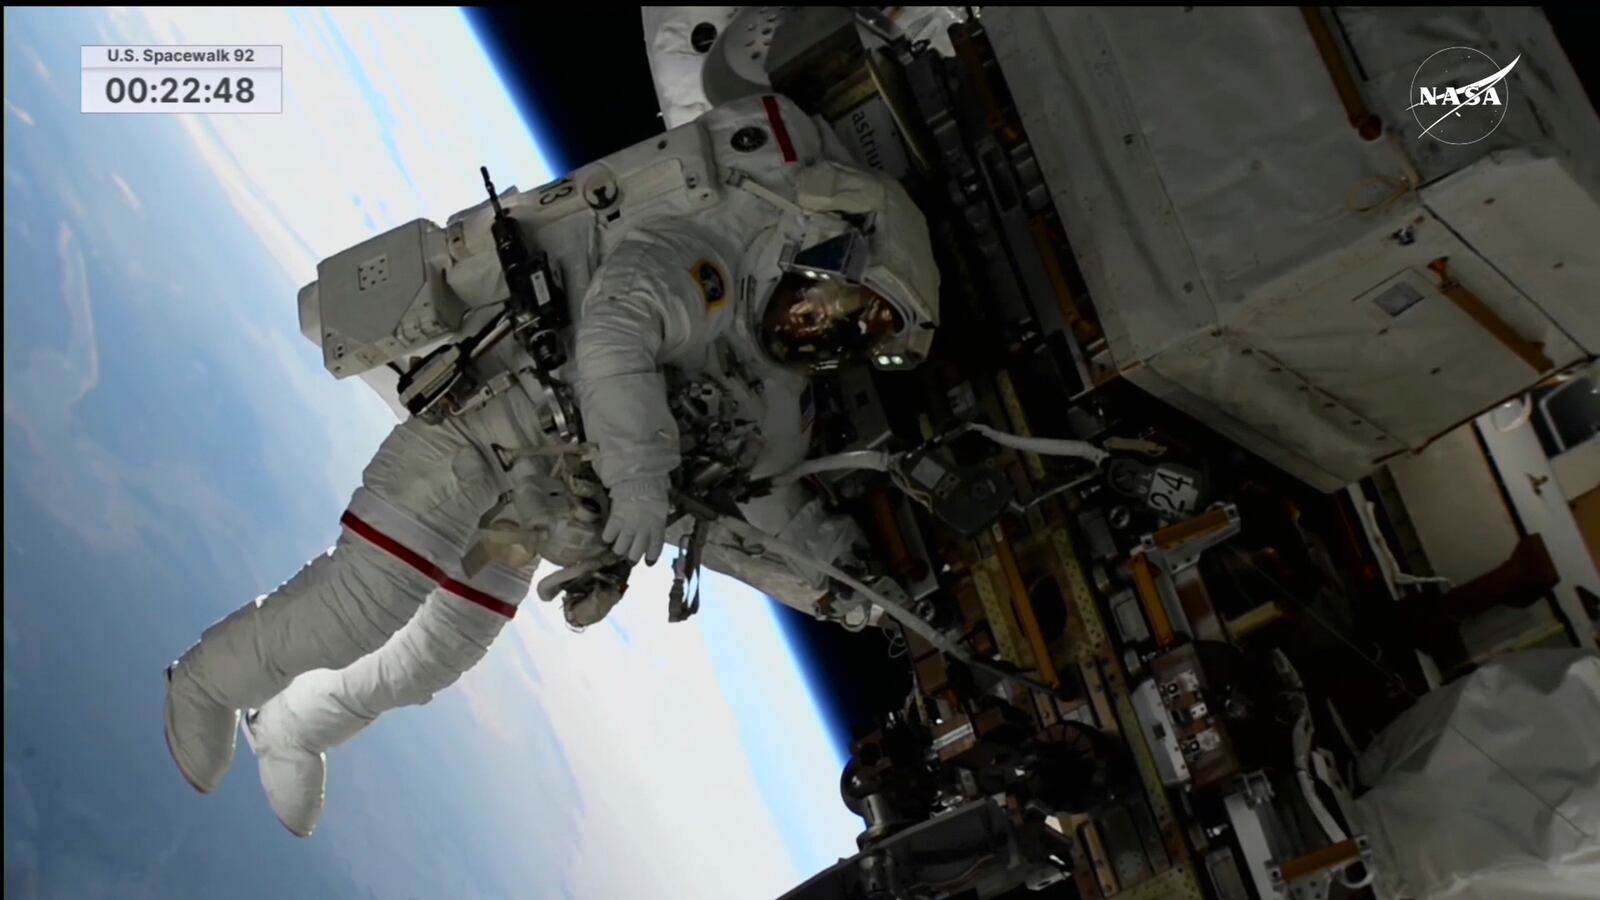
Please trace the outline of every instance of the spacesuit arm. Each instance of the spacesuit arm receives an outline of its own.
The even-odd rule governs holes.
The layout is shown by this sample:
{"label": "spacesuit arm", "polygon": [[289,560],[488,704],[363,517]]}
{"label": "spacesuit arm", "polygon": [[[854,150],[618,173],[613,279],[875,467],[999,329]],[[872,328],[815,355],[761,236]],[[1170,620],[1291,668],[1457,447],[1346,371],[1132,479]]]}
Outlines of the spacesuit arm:
{"label": "spacesuit arm", "polygon": [[[606,487],[615,491],[619,484],[649,480],[661,485],[680,461],[679,431],[668,404],[668,388],[660,366],[687,340],[692,329],[681,293],[694,285],[676,283],[668,249],[649,241],[628,241],[620,245],[595,278],[585,296],[576,334],[577,395],[587,438],[599,448],[596,470]],[[688,266],[683,266],[683,280],[687,281]]]}

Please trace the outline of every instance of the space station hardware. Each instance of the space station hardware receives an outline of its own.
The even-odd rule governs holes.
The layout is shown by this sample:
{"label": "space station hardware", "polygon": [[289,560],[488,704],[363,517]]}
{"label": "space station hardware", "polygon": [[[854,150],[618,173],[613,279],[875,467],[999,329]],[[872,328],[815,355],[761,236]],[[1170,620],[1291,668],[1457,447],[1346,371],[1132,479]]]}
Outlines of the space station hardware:
{"label": "space station hardware", "polygon": [[[1298,830],[1292,820],[1285,818],[1286,811],[1272,781],[1260,772],[1243,775],[1236,783],[1237,789],[1225,798],[1227,826],[1234,832],[1255,897],[1289,900],[1322,900],[1331,896],[1365,894],[1374,877],[1374,855],[1371,843],[1364,834],[1342,839],[1308,853],[1295,852]],[[1250,896],[1236,872],[1226,889],[1219,887],[1219,895],[1242,898]]]}
{"label": "space station hardware", "polygon": [[[927,215],[942,276],[941,325],[926,362],[913,373],[842,369],[816,382],[813,463],[799,472],[866,527],[879,571],[894,574],[903,611],[876,623],[892,637],[882,678],[906,678],[907,692],[858,731],[840,791],[865,824],[856,854],[793,890],[789,898],[1081,897],[1258,899],[1365,896],[1383,866],[1340,778],[1363,743],[1428,688],[1357,506],[1337,488],[1600,349],[1600,264],[1583,236],[1600,232],[1600,127],[1540,14],[1525,10],[1167,9],[671,7],[683,34],[698,33],[701,68],[653,66],[662,103],[779,91],[828,123],[858,161],[900,178]],[[1484,140],[1458,147],[1422,134],[1407,108],[1410,77],[1447,35],[1517,64],[1508,86],[1512,113]]]}
{"label": "space station hardware", "polygon": [[939,891],[976,891],[980,897],[1015,889],[1039,891],[1066,880],[1073,847],[1054,811],[1090,809],[1130,789],[1131,779],[1125,752],[1099,731],[1068,721],[1039,734],[1026,713],[997,700],[958,722],[945,722],[931,733],[915,719],[889,716],[883,727],[857,742],[853,759],[842,775],[841,790],[845,803],[868,824],[857,840],[863,853],[822,872],[789,893],[786,898],[939,896]]}
{"label": "space station hardware", "polygon": [[[1600,123],[1542,13],[1533,8],[1169,8],[1153,12],[1103,8],[994,7],[982,17],[1018,116],[1078,262],[1107,341],[1098,358],[1111,370],[1319,489],[1334,490],[1600,350],[1600,266],[1591,236],[1600,232]],[[1471,104],[1474,121],[1444,122],[1452,108],[1418,101],[1422,90],[1444,92],[1448,77],[1431,84],[1447,50],[1482,63],[1484,76],[1506,71],[1493,99]]]}

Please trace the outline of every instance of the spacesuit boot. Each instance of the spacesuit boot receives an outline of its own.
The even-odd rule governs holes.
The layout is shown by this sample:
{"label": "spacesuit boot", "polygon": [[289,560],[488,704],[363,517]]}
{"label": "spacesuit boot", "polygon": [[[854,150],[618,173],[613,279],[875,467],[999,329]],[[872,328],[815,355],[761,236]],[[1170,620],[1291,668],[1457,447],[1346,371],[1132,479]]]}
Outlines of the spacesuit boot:
{"label": "spacesuit boot", "polygon": [[[334,548],[311,562],[271,594],[246,605],[211,626],[169,671],[165,729],[171,755],[187,781],[202,793],[214,790],[234,758],[239,710],[261,706],[301,674],[318,669],[341,669],[385,645],[413,616],[436,587],[502,623],[525,593],[528,580],[489,568],[470,577],[460,571],[460,560],[483,512],[494,504],[502,489],[483,447],[513,440],[496,427],[492,409],[469,422],[432,425],[412,419],[396,427],[380,447],[342,519],[343,530]],[[441,659],[432,662],[463,671],[477,659]],[[410,674],[391,666],[383,674],[403,681]]]}
{"label": "spacesuit boot", "polygon": [[[281,693],[259,710],[253,710],[246,714],[243,721],[246,740],[257,758],[259,775],[270,806],[282,824],[297,837],[309,837],[319,823],[325,797],[326,755],[306,749],[283,726],[282,697]],[[305,677],[332,670],[320,670]]]}
{"label": "spacesuit boot", "polygon": [[[257,757],[260,780],[274,813],[290,832],[305,838],[318,824],[325,800],[326,752],[353,737],[387,711],[401,706],[425,704],[479,661],[510,619],[442,591],[434,593],[412,619],[384,646],[340,670],[317,670],[300,675],[283,691],[246,717],[247,736]],[[494,562],[495,578],[519,580],[525,593],[536,562],[518,570]]]}
{"label": "spacesuit boot", "polygon": [[213,699],[189,674],[189,670],[175,663],[166,668],[167,690],[164,709],[164,730],[168,749],[184,778],[200,793],[212,793],[231,764],[235,748],[234,733],[239,720],[239,710]]}

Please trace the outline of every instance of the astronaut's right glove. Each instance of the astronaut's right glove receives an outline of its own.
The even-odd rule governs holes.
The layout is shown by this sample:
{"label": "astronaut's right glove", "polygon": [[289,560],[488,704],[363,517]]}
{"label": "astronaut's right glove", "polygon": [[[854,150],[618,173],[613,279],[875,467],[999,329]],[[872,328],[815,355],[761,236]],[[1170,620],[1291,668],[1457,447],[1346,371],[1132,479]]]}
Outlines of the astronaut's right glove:
{"label": "astronaut's right glove", "polygon": [[611,509],[601,539],[612,547],[613,552],[633,562],[643,559],[647,565],[653,565],[662,552],[670,507],[669,500],[670,481],[667,477],[630,479],[618,483],[610,488]]}

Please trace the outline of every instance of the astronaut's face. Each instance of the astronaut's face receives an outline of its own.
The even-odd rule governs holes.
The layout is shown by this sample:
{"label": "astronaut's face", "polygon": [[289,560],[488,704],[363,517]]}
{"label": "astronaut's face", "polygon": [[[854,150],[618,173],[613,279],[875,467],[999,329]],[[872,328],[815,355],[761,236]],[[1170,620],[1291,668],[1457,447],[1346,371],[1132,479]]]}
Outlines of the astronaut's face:
{"label": "astronaut's face", "polygon": [[834,280],[818,280],[787,274],[776,289],[763,318],[763,341],[780,361],[812,365],[839,362],[851,354],[864,355],[876,337],[899,330],[899,316],[891,304],[867,287]]}

